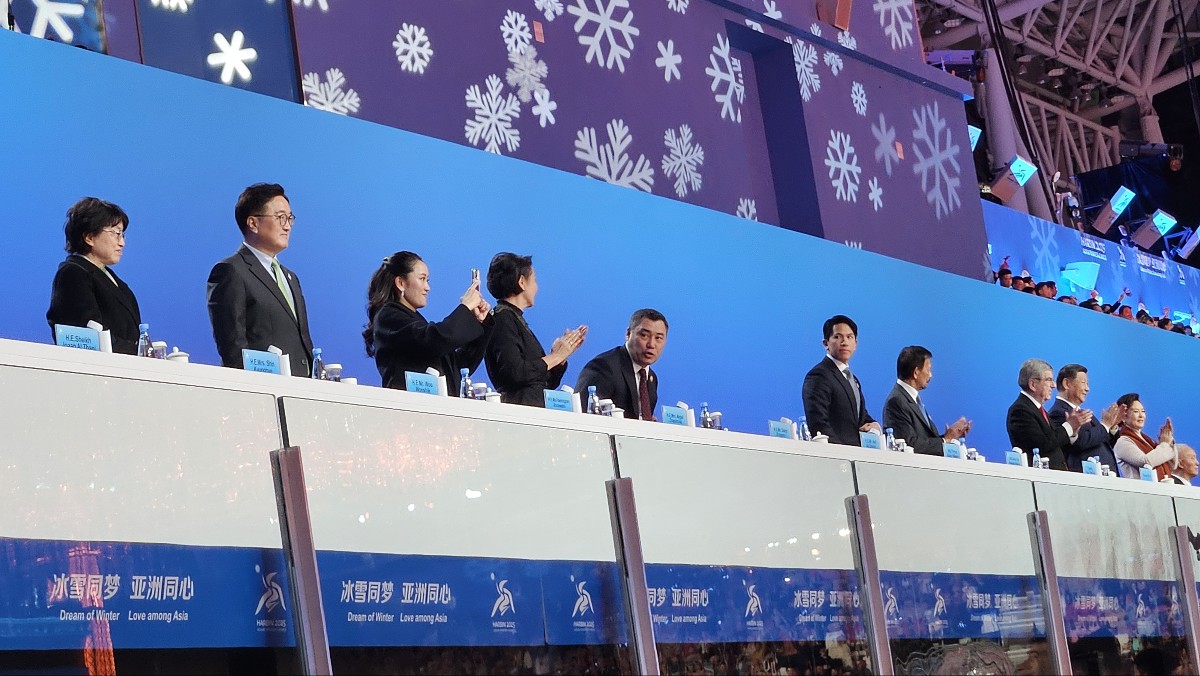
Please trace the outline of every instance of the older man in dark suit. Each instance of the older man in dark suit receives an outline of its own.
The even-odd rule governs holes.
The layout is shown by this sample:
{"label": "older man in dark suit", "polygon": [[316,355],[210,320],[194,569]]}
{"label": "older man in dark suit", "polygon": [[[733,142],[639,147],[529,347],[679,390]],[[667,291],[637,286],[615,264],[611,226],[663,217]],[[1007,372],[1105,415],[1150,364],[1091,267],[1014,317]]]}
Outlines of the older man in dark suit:
{"label": "older man in dark suit", "polygon": [[937,426],[920,397],[920,392],[927,388],[933,376],[931,351],[921,346],[908,346],[901,350],[897,359],[897,381],[885,402],[883,417],[883,427],[893,429],[894,436],[903,440],[920,454],[943,455],[943,443],[964,437],[969,431],[972,423],[962,416],[947,428],[944,434],[939,433]]}
{"label": "older man in dark suit", "polygon": [[[1101,464],[1108,465],[1112,472],[1121,472],[1112,448],[1117,436],[1119,420],[1124,419],[1124,407],[1114,403],[1102,411],[1101,420],[1093,419],[1080,427],[1076,439],[1064,447],[1067,467],[1071,471],[1082,472],[1082,461],[1094,456],[1099,456]],[[1082,406],[1090,390],[1087,368],[1079,364],[1068,364],[1060,368],[1056,381],[1059,394],[1048,413],[1051,424],[1060,425],[1066,421],[1069,414]]]}
{"label": "older man in dark suit", "polygon": [[596,386],[598,397],[613,400],[613,405],[624,410],[624,418],[654,420],[654,411],[657,404],[658,376],[650,367],[660,358],[667,339],[669,327],[664,315],[657,310],[645,308],[633,312],[627,330],[625,344],[596,356],[584,366],[577,380],[576,391],[586,398],[588,386]]}
{"label": "older man in dark suit", "polygon": [[1061,424],[1052,424],[1047,413],[1043,407],[1045,402],[1051,399],[1055,384],[1051,366],[1042,359],[1028,359],[1022,365],[1019,372],[1018,381],[1021,391],[1007,412],[1006,425],[1012,446],[1021,450],[1032,465],[1033,449],[1038,449],[1041,456],[1049,459],[1051,469],[1067,470],[1064,447],[1076,440],[1079,429],[1093,418],[1090,410],[1080,409],[1072,411]]}
{"label": "older man in dark suit", "polygon": [[809,428],[814,435],[820,433],[828,436],[831,443],[860,446],[859,431],[881,431],[880,425],[869,415],[859,380],[850,371],[849,362],[857,348],[857,324],[845,315],[835,315],[823,323],[823,343],[827,355],[807,373],[802,386],[802,400]]}
{"label": "older man in dark suit", "polygon": [[281,185],[259,183],[246,188],[239,198],[235,210],[235,217],[245,242],[233,255],[217,263],[209,275],[207,289],[208,307],[214,338],[224,366],[238,369],[243,366],[242,349],[264,350],[273,345],[289,356],[291,375],[305,377],[311,376],[310,358],[313,349],[303,294],[297,276],[278,262],[277,255],[288,247],[295,218],[284,190]]}

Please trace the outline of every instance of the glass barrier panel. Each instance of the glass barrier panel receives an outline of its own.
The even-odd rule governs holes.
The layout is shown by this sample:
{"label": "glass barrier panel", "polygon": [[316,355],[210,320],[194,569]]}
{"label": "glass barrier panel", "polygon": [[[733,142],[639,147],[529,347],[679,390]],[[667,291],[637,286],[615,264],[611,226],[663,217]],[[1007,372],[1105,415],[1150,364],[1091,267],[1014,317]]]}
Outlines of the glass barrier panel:
{"label": "glass barrier panel", "polygon": [[144,379],[155,367],[139,368],[136,379],[0,365],[0,390],[7,394],[0,410],[0,489],[8,507],[0,513],[0,664],[23,671],[103,674],[178,671],[180,663],[206,673],[291,673],[298,670],[269,456],[282,442],[273,396]]}
{"label": "glass barrier panel", "polygon": [[[478,402],[438,399],[439,407],[463,410],[460,416],[376,406],[284,397],[282,403],[290,444],[301,447],[334,670],[346,673],[477,673],[480,667],[571,673],[599,670],[629,672],[625,619],[604,482],[613,478],[610,438],[604,434],[519,423],[522,408]],[[466,416],[491,411],[498,420]]]}
{"label": "glass barrier panel", "polygon": [[764,450],[722,447],[694,443],[618,436],[616,442],[621,475],[632,478],[646,563],[646,573],[660,663],[665,674],[708,673],[830,674],[837,673],[869,673],[869,656],[863,627],[844,500],[855,492],[849,461]]}

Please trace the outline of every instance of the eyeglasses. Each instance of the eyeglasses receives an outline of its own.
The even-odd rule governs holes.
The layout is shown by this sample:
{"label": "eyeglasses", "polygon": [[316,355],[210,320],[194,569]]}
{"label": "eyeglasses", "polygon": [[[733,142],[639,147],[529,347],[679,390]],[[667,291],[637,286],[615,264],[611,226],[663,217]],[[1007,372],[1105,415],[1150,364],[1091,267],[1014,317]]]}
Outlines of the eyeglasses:
{"label": "eyeglasses", "polygon": [[110,233],[117,237],[120,241],[125,239],[125,232],[123,228],[109,228],[102,228],[102,231]]}
{"label": "eyeglasses", "polygon": [[258,214],[252,216],[259,218],[275,218],[281,227],[285,225],[285,224],[289,226],[293,225],[296,219],[294,213],[288,213],[281,212],[274,214]]}

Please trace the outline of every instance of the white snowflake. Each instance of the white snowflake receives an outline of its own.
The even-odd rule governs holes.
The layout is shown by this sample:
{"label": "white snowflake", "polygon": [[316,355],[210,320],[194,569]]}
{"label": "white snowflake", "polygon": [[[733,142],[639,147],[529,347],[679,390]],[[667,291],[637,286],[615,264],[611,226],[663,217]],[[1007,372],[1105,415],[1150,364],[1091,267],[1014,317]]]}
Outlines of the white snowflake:
{"label": "white snowflake", "polygon": [[876,142],[874,157],[877,162],[883,162],[888,176],[892,175],[892,163],[899,164],[901,158],[896,147],[896,129],[888,125],[882,112],[880,113],[878,125],[872,123],[871,130]]}
{"label": "white snowflake", "polygon": [[738,217],[753,221],[757,221],[756,202],[753,198],[739,198],[738,205],[735,214]]}
{"label": "white snowflake", "polygon": [[836,192],[836,198],[843,201],[856,202],[860,179],[861,169],[858,165],[857,156],[849,135],[839,131],[831,130],[830,139],[827,144],[826,158],[824,164],[829,168],[828,175]]}
{"label": "white snowflake", "polygon": [[52,29],[62,42],[71,43],[74,38],[74,31],[67,22],[66,18],[79,18],[85,15],[86,7],[81,3],[76,3],[46,0],[33,0],[36,11],[29,29],[29,36],[40,38],[47,38],[47,29]]}
{"label": "white snowflake", "polygon": [[750,28],[758,32],[763,33],[764,31],[763,27],[759,22],[749,19],[745,19],[745,24]]}
{"label": "white snowflake", "polygon": [[[629,0],[592,0],[597,10],[593,11],[587,7],[588,0],[575,0],[577,4],[568,7],[568,12],[578,17],[573,27],[574,32],[578,35],[578,42],[588,48],[585,56],[586,62],[591,63],[594,59],[597,64],[611,70],[615,64],[619,72],[624,73],[624,60],[629,57],[634,46],[633,38],[640,34],[639,29],[632,25],[633,14],[629,7]],[[581,33],[589,23],[594,23],[595,27],[590,34]],[[619,8],[627,10],[618,21],[614,15]]]}
{"label": "white snowflake", "polygon": [[217,33],[212,36],[218,51],[207,56],[207,62],[210,67],[221,67],[220,81],[225,84],[232,84],[235,72],[243,81],[249,82],[252,76],[249,67],[245,64],[257,61],[257,51],[252,48],[244,48],[245,37],[241,30],[234,32],[228,40],[223,34]]}
{"label": "white snowflake", "polygon": [[681,198],[687,196],[689,184],[692,191],[701,189],[702,177],[699,170],[704,161],[704,149],[698,144],[693,142],[693,133],[688,124],[680,125],[678,136],[673,128],[666,130],[664,137],[664,143],[669,153],[662,158],[661,166],[664,176],[675,176],[674,187],[677,195]]}
{"label": "white snowflake", "polygon": [[730,45],[723,34],[717,33],[717,45],[713,47],[710,56],[710,66],[705,69],[705,73],[713,78],[710,89],[715,93],[715,101],[722,104],[721,115],[722,119],[728,118],[737,123],[741,123],[741,110],[739,104],[743,102],[745,93],[740,59],[730,57]]}
{"label": "white snowflake", "polygon": [[681,74],[679,66],[682,60],[682,56],[674,52],[674,47],[673,40],[669,39],[665,45],[661,41],[657,43],[658,50],[660,55],[655,61],[656,66],[663,70],[665,81],[669,83],[672,79],[681,80]]}
{"label": "white snowflake", "polygon": [[585,127],[578,132],[575,143],[575,157],[587,164],[586,174],[611,184],[638,189],[648,192],[652,189],[654,168],[644,155],[639,155],[636,161],[632,161],[627,151],[632,142],[632,138],[623,120],[613,119],[606,127],[608,142],[602,146],[598,145],[595,128]]}
{"label": "white snowflake", "polygon": [[322,12],[328,12],[329,10],[328,0],[293,0],[294,5],[300,5],[306,8],[312,8],[315,3]]}
{"label": "white snowflake", "polygon": [[782,12],[778,9],[776,0],[764,0],[764,15],[770,18],[778,20],[782,18]]}
{"label": "white snowflake", "polygon": [[1031,240],[1035,255],[1034,268],[1036,279],[1056,279],[1060,270],[1060,259],[1057,235],[1060,226],[1056,224],[1036,218],[1029,218]]}
{"label": "white snowflake", "polygon": [[869,190],[868,194],[868,198],[871,202],[875,211],[879,211],[883,207],[883,202],[882,198],[883,194],[883,190],[879,184],[877,177],[872,177],[868,183]]}
{"label": "white snowflake", "polygon": [[896,50],[913,44],[913,29],[914,25],[913,0],[875,0],[872,9],[878,16],[881,28],[890,40],[891,48]]}
{"label": "white snowflake", "polygon": [[360,105],[360,99],[355,89],[343,88],[347,81],[339,68],[331,68],[326,71],[326,78],[323,83],[319,72],[308,73],[303,76],[302,85],[305,96],[305,105],[321,110],[332,112],[342,115],[347,115],[358,112]]}
{"label": "white snowflake", "polygon": [[810,32],[815,36],[819,37],[822,35],[822,31],[821,26],[815,22],[810,25]]}
{"label": "white snowflake", "polygon": [[815,47],[797,38],[792,44],[792,48],[795,67],[802,97],[805,102],[810,101],[813,95],[821,89],[820,75],[815,71],[818,63],[817,51]]}
{"label": "white snowflake", "polygon": [[843,244],[849,248],[862,251],[863,245],[861,241],[857,240],[845,240]]}
{"label": "white snowflake", "polygon": [[545,88],[542,79],[548,75],[548,68],[545,62],[537,58],[537,49],[531,45],[522,51],[509,53],[508,58],[513,67],[506,69],[506,80],[509,85],[518,89],[518,98],[523,102],[530,101],[532,93]]}
{"label": "white snowflake", "polygon": [[851,93],[851,100],[856,113],[865,117],[868,103],[867,95],[862,84],[858,82],[853,82]]}
{"label": "white snowflake", "polygon": [[520,101],[512,94],[503,94],[503,84],[497,75],[489,75],[485,82],[487,93],[482,93],[478,85],[472,85],[467,89],[465,98],[467,107],[474,113],[474,118],[466,120],[465,133],[468,142],[477,147],[482,139],[485,143],[485,150],[499,155],[501,142],[511,153],[520,146],[520,132],[512,126],[514,122],[520,115]]}
{"label": "white snowflake", "polygon": [[562,0],[535,0],[535,8],[543,13],[548,22],[553,22],[555,18],[563,14],[564,8]]}
{"label": "white snowflake", "polygon": [[422,74],[434,55],[431,44],[424,27],[403,23],[392,44],[395,50],[396,56],[402,70]]}
{"label": "white snowflake", "polygon": [[169,11],[178,11],[182,13],[186,13],[190,7],[194,0],[151,0],[151,7],[161,7]]}
{"label": "white snowflake", "polygon": [[946,120],[939,115],[938,102],[924,106],[919,110],[914,110],[913,153],[917,157],[912,170],[921,176],[921,185],[929,203],[935,207],[935,216],[939,219],[953,211],[960,205],[960,197],[957,191],[961,183],[958,157],[959,147],[954,141]]}
{"label": "white snowflake", "polygon": [[837,38],[838,43],[845,48],[852,50],[857,50],[857,40],[847,31],[839,31]]}
{"label": "white snowflake", "polygon": [[829,67],[833,75],[837,77],[844,66],[843,60],[840,55],[832,51],[828,51],[824,55],[823,59],[825,64]]}
{"label": "white snowflake", "polygon": [[667,4],[670,9],[681,14],[685,13],[689,4],[689,0],[667,0]]}
{"label": "white snowflake", "polygon": [[507,10],[505,17],[502,21],[500,28],[501,35],[508,52],[518,52],[523,51],[531,45],[532,37],[527,19],[523,14],[512,10]]}
{"label": "white snowflake", "polygon": [[543,87],[534,92],[535,104],[531,107],[531,112],[538,116],[540,127],[545,128],[548,124],[552,125],[556,123],[554,112],[558,107],[556,102],[551,99],[551,95],[549,90]]}

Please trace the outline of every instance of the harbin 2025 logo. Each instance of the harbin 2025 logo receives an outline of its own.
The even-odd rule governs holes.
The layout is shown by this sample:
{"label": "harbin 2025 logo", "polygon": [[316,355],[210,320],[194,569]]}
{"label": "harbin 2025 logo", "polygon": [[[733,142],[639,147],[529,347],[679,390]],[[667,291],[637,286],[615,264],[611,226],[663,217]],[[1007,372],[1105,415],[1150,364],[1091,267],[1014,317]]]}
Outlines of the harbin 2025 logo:
{"label": "harbin 2025 logo", "polygon": [[264,572],[260,565],[255,565],[255,573],[259,576],[263,591],[258,600],[254,615],[256,619],[256,627],[261,631],[281,632],[286,630],[287,620],[283,616],[287,611],[284,593],[279,581],[277,571]]}

